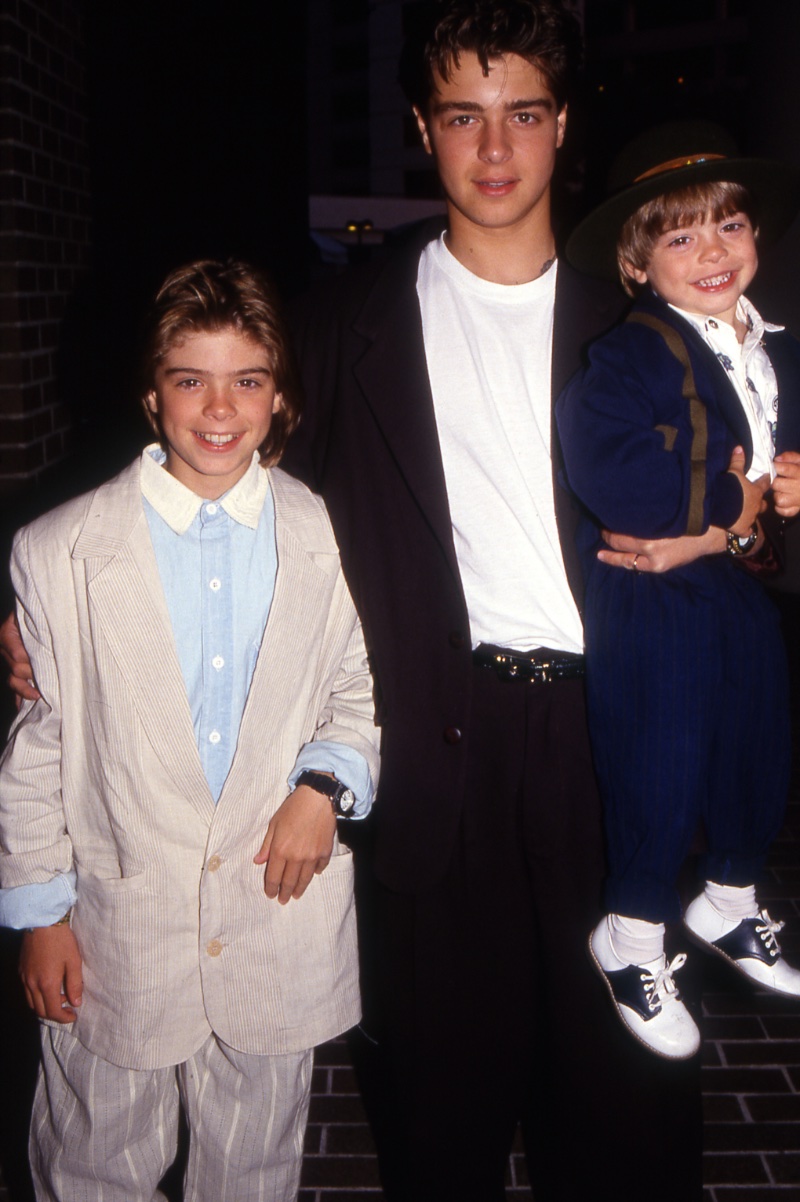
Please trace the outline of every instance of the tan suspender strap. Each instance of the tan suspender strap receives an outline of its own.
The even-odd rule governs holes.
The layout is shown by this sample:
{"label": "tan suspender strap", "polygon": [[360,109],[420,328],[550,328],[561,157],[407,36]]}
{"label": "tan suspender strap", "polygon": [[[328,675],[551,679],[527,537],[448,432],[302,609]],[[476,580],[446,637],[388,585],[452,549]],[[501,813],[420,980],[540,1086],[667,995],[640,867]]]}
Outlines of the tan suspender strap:
{"label": "tan suspender strap", "polygon": [[626,321],[639,323],[649,327],[661,335],[671,353],[684,369],[682,396],[688,402],[692,437],[690,456],[690,488],[687,526],[685,534],[698,535],[703,533],[703,507],[706,490],[706,464],[708,435],[706,406],[698,397],[691,363],[686,345],[680,333],[661,319],[644,313],[631,313]]}

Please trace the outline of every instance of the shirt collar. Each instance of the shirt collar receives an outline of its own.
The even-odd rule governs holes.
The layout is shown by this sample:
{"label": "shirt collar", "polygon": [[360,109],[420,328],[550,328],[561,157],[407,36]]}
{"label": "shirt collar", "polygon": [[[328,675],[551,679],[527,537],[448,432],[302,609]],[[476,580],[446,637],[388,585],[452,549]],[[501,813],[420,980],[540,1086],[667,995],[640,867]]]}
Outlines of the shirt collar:
{"label": "shirt collar", "polygon": [[[152,443],[143,450],[141,462],[141,490],[144,497],[158,514],[176,534],[183,535],[192,524],[205,500],[193,492],[163,468],[167,456],[158,443]],[[252,461],[243,477],[217,502],[233,520],[251,529],[257,528],[269,486],[267,471],[260,466],[258,453],[254,452]]]}
{"label": "shirt collar", "polygon": [[[781,332],[785,327],[764,321],[759,312],[746,296],[742,295],[737,304],[737,315],[747,327],[744,343],[745,352],[760,341],[765,332]],[[726,331],[730,330],[735,339],[734,329],[725,322],[683,310],[673,305],[669,306],[685,319],[704,337],[718,340],[727,338]]]}

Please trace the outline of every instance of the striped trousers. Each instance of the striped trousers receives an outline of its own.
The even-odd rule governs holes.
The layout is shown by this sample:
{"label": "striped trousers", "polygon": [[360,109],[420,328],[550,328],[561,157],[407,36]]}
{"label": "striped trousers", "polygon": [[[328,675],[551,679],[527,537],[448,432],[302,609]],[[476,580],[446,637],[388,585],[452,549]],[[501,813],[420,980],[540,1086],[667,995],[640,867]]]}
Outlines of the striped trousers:
{"label": "striped trousers", "polygon": [[180,1106],[184,1109],[191,1134],[184,1188],[184,1202],[296,1202],[310,1093],[313,1050],[289,1055],[261,1056],[238,1053],[212,1036],[187,1062],[147,1072],[117,1067],[89,1052],[67,1029],[42,1025],[42,1061],[34,1104],[30,1140],[30,1161],[38,1202],[152,1202],[163,1197],[157,1185],[176,1155]]}

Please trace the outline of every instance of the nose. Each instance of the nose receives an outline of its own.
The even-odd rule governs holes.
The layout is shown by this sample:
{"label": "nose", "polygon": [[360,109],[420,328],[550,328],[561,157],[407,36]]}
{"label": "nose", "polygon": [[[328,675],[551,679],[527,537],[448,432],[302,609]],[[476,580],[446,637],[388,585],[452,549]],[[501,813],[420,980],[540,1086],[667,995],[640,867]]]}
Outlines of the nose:
{"label": "nose", "polygon": [[715,232],[707,235],[704,241],[702,252],[702,259],[715,262],[726,256],[728,252],[727,246],[719,234]]}
{"label": "nose", "polygon": [[512,153],[506,129],[503,124],[488,122],[484,128],[479,149],[479,157],[484,161],[491,163],[501,163],[510,158]]}
{"label": "nose", "polygon": [[225,387],[217,386],[212,386],[208,391],[205,398],[204,413],[215,420],[224,420],[236,413],[236,406],[229,392]]}

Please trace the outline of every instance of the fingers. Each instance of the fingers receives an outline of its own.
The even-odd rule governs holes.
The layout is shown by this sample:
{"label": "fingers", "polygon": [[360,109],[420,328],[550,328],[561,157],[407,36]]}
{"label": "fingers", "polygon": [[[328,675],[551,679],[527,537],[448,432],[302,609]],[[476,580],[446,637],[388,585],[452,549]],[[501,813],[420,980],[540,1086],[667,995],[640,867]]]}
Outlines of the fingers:
{"label": "fingers", "polygon": [[30,677],[30,664],[13,664],[11,673],[8,678],[8,685],[17,697],[18,707],[24,699],[34,701],[39,699],[41,695]]}
{"label": "fingers", "polygon": [[75,1022],[76,1008],[80,1005],[82,992],[82,974],[80,953],[72,929],[66,924],[29,930],[23,938],[20,955],[19,971],[28,1004],[39,1018],[46,1018],[59,1023]]}
{"label": "fingers", "polygon": [[336,818],[327,796],[316,791],[305,785],[300,785],[288,796],[270,820],[262,847],[254,859],[255,864],[266,863],[264,885],[266,896],[285,905],[290,899],[301,897],[315,874],[322,872],[330,860],[336,829]]}
{"label": "fingers", "polygon": [[331,857],[327,856],[314,861],[290,861],[274,857],[270,860],[265,875],[265,894],[272,899],[277,899],[279,904],[286,905],[290,900],[302,897],[314,875],[320,874],[327,866]]}
{"label": "fingers", "polygon": [[260,849],[254,858],[254,864],[266,864],[269,858],[269,854],[272,841],[272,826],[270,824]]}
{"label": "fingers", "polygon": [[79,1008],[82,1001],[82,963],[79,956],[67,963],[64,984],[64,992],[66,1000],[71,1007]]}

